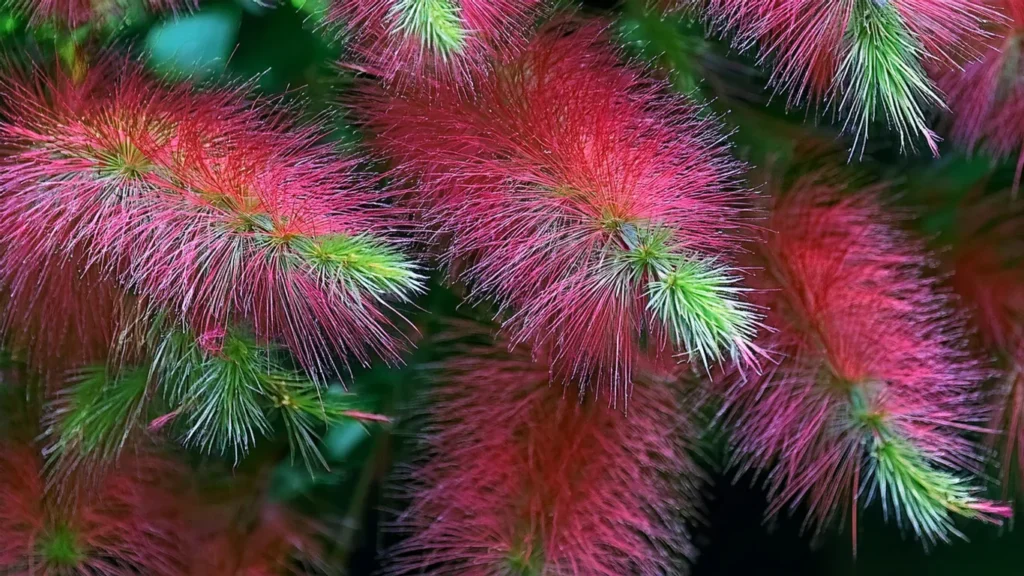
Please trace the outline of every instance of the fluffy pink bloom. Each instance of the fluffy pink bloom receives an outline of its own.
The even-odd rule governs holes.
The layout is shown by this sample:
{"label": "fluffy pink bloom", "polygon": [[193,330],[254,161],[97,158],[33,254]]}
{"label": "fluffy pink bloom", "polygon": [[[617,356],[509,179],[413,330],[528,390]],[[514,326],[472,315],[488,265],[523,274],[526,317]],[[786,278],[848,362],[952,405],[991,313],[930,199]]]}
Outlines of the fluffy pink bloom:
{"label": "fluffy pink bloom", "polygon": [[389,331],[388,302],[405,299],[420,286],[415,269],[387,239],[404,212],[384,209],[385,195],[355,169],[360,160],[317,143],[323,134],[317,127],[297,125],[287,112],[274,112],[272,102],[250,101],[238,90],[199,92],[187,86],[169,87],[151,79],[136,65],[109,59],[92,66],[81,80],[39,71],[14,76],[5,82],[5,122],[0,125],[0,145],[9,152],[0,162],[0,223],[8,233],[8,242],[0,251],[0,288],[14,292],[11,301],[35,310],[14,309],[12,314],[33,315],[63,295],[38,290],[40,273],[52,264],[73,259],[84,281],[97,274],[140,296],[154,313],[170,313],[199,334],[227,326],[251,325],[262,339],[284,342],[316,378],[339,371],[332,358],[353,353],[363,362],[371,350],[393,358],[398,344]]}
{"label": "fluffy pink bloom", "polygon": [[397,529],[410,535],[391,550],[385,573],[391,575],[418,574],[481,576],[523,573],[556,576],[648,576],[686,573],[686,562],[695,555],[686,527],[700,501],[697,489],[701,475],[685,452],[692,432],[672,374],[638,380],[626,415],[591,396],[580,402],[563,396],[561,383],[552,383],[546,366],[533,362],[526,351],[510,353],[498,345],[467,348],[459,357],[446,363],[438,376],[443,379],[432,398],[426,435],[427,460],[401,477],[401,487],[410,491],[411,505],[398,519]]}
{"label": "fluffy pink bloom", "polygon": [[298,573],[299,567],[311,569],[301,574],[322,573],[314,570],[323,567],[323,547],[319,539],[322,531],[317,524],[279,506],[256,501],[257,511],[252,511],[253,499],[234,499],[229,502],[210,503],[198,510],[198,515],[193,520],[200,551],[192,556],[191,570],[181,573],[196,576],[269,576]]}
{"label": "fluffy pink bloom", "polygon": [[5,231],[5,242],[0,248],[0,297],[5,307],[0,329],[17,348],[27,348],[34,365],[61,371],[84,362],[104,361],[117,331],[119,302],[125,297],[104,267],[112,263],[95,252],[93,238],[106,233],[106,226],[124,208],[124,200],[145,194],[146,187],[129,175],[144,158],[143,151],[166,137],[175,121],[192,112],[183,93],[157,89],[131,64],[120,74],[114,70],[126,62],[114,59],[101,62],[77,81],[62,73],[50,76],[40,71],[8,71],[2,82],[4,120],[0,128],[0,208],[0,221]]}
{"label": "fluffy pink bloom", "polygon": [[97,483],[72,487],[72,497],[57,502],[46,490],[38,453],[29,446],[0,445],[0,572],[13,575],[46,574],[102,574],[108,576],[128,576],[136,574],[179,576],[184,573],[189,531],[181,516],[184,492],[175,482],[175,469],[165,462],[149,457],[125,458],[116,470],[102,474]]}
{"label": "fluffy pink bloom", "polygon": [[883,213],[870,189],[846,197],[828,174],[804,176],[776,203],[768,227],[779,232],[766,235],[757,285],[762,304],[771,310],[766,322],[778,330],[765,335],[761,345],[778,355],[778,362],[762,374],[732,378],[727,394],[736,451],[744,466],[767,469],[773,513],[802,504],[806,507],[809,523],[819,526],[846,513],[875,496],[898,522],[932,543],[956,533],[950,514],[994,520],[1009,511],[978,497],[967,475],[980,469],[982,453],[963,433],[980,432],[989,417],[980,396],[980,386],[987,373],[963,348],[963,330],[949,306],[949,299],[925,273],[926,258],[920,246]]}
{"label": "fluffy pink bloom", "polygon": [[[473,99],[462,98],[457,89],[442,85],[394,96],[370,92],[360,105],[379,149],[393,158],[396,174],[410,181],[410,201],[423,209],[437,239],[445,242],[445,260],[469,285],[475,299],[494,299],[508,316],[505,325],[515,343],[526,342],[551,352],[555,366],[584,380],[596,374],[613,383],[612,394],[620,393],[645,338],[650,348],[663,352],[671,343],[706,362],[718,359],[720,349],[751,362],[756,351],[747,342],[757,324],[749,310],[728,296],[735,278],[723,267],[738,244],[736,231],[746,226],[747,193],[733,183],[739,167],[730,157],[717,124],[663,85],[622,64],[598,27],[561,24],[543,30],[520,57],[492,74],[480,76]],[[715,274],[712,298],[721,303],[727,331],[695,337],[675,321],[690,310],[677,310],[657,298],[674,287],[669,279],[688,264]]]}
{"label": "fluffy pink bloom", "polygon": [[[13,4],[30,15],[34,23],[53,22],[72,28],[103,20],[121,18],[124,14],[125,0],[115,0],[107,2],[98,2],[94,0],[13,0]],[[198,0],[144,0],[145,7],[152,11],[172,11],[194,8]]]}
{"label": "fluffy pink bloom", "polygon": [[1019,186],[1021,172],[1024,167],[1024,87],[1020,80],[1024,67],[1021,58],[1021,40],[1024,33],[1024,0],[995,0],[990,3],[1001,9],[1007,19],[992,26],[994,38],[977,43],[982,53],[981,58],[971,60],[962,67],[946,67],[938,76],[938,86],[946,93],[951,117],[951,136],[955,142],[971,151],[981,149],[999,158],[1018,155],[1018,167],[1014,189]]}
{"label": "fluffy pink bloom", "polygon": [[757,45],[762,59],[774,65],[772,84],[789,93],[791,103],[824,100],[843,117],[844,128],[857,135],[855,146],[862,146],[870,125],[882,120],[898,133],[904,146],[908,135],[917,132],[936,153],[938,138],[927,126],[927,108],[942,106],[942,98],[925,73],[925,65],[950,65],[967,54],[972,54],[973,42],[983,34],[983,24],[999,16],[979,0],[703,0],[703,8],[715,24],[734,33],[740,47]]}
{"label": "fluffy pink bloom", "polygon": [[204,145],[201,141],[184,141],[166,151],[167,172],[152,174],[148,181],[154,188],[149,201],[137,206],[121,227],[133,254],[125,275],[129,285],[148,295],[156,305],[181,315],[200,332],[240,322],[250,322],[259,337],[282,341],[312,374],[328,376],[338,371],[332,358],[354,355],[364,364],[372,351],[396,359],[400,347],[390,328],[388,300],[405,299],[418,289],[418,276],[400,253],[384,244],[403,212],[383,206],[384,197],[373,185],[372,179],[354,170],[360,159],[339,154],[331,146],[315,144],[323,134],[318,128],[290,124],[271,147],[262,136],[238,137],[224,151]]}
{"label": "fluffy pink bloom", "polygon": [[90,363],[102,363],[107,359],[115,340],[123,313],[122,303],[126,298],[117,285],[73,255],[66,257],[61,255],[39,258],[34,254],[19,253],[27,247],[12,242],[5,251],[0,247],[0,261],[23,263],[16,271],[6,270],[14,279],[5,292],[0,292],[0,304],[5,312],[0,317],[0,334],[8,334],[7,346],[25,358],[36,372],[54,381],[61,381],[71,369]]}
{"label": "fluffy pink bloom", "polygon": [[1024,250],[1024,238],[1019,234],[1024,227],[1024,213],[1019,209],[1007,209],[1007,199],[1002,196],[997,196],[968,211],[965,228],[965,239],[957,244],[952,256],[954,268],[953,286],[969,307],[985,346],[999,354],[1005,368],[1003,393],[993,396],[997,406],[994,425],[1005,432],[1005,443],[1003,447],[1003,484],[1008,486],[1014,457],[1019,467],[1020,477],[1024,479],[1024,271],[1018,266]]}
{"label": "fluffy pink bloom", "polygon": [[353,40],[353,48],[371,72],[381,77],[385,82],[412,83],[424,75],[439,77],[458,82],[468,80],[472,73],[485,68],[491,60],[503,58],[514,54],[524,46],[526,37],[539,13],[544,0],[333,0],[329,18],[344,23]]}

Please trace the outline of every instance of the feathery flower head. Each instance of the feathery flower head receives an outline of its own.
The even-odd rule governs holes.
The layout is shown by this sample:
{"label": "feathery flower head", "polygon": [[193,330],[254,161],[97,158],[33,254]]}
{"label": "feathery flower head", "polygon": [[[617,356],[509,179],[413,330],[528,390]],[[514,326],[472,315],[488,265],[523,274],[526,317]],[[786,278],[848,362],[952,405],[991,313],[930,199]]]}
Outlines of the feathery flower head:
{"label": "feathery flower head", "polygon": [[142,298],[155,314],[171,314],[199,334],[222,326],[250,325],[261,339],[284,343],[317,380],[323,380],[340,369],[334,356],[354,352],[364,363],[370,350],[394,357],[397,345],[388,331],[389,302],[406,300],[420,288],[420,277],[412,263],[387,239],[404,214],[385,205],[386,196],[355,170],[359,160],[317,143],[323,133],[317,126],[297,125],[288,112],[274,111],[274,102],[250,101],[238,90],[199,91],[186,85],[171,88],[151,79],[136,65],[110,57],[89,68],[83,78],[37,70],[4,80],[6,122],[0,125],[0,140],[9,153],[0,160],[0,221],[11,240],[0,255],[0,287],[33,292],[31,297],[14,294],[11,300],[42,309],[52,295],[36,292],[38,271],[73,256],[79,274],[94,270]]}
{"label": "feathery flower head", "polygon": [[0,261],[7,263],[20,262],[22,267],[14,269],[6,268],[0,274],[4,281],[13,281],[0,287],[0,306],[5,311],[0,316],[0,335],[6,335],[6,344],[28,362],[36,373],[53,380],[62,380],[68,370],[85,364],[106,361],[114,345],[122,316],[122,304],[126,297],[118,286],[74,255],[66,258],[57,254],[42,259],[33,253],[22,253],[25,246],[12,242],[5,248],[0,246]]}
{"label": "feathery flower head", "polygon": [[997,403],[994,417],[995,427],[1005,433],[1002,470],[1004,489],[1008,487],[1014,457],[1017,461],[1020,478],[1024,480],[1024,272],[1019,268],[1024,252],[1024,239],[1019,232],[1024,229],[1024,211],[1019,208],[1007,209],[1008,203],[1005,196],[995,196],[968,210],[964,236],[952,253],[953,287],[966,303],[985,345],[999,354],[1004,372],[1004,388],[992,399]]}
{"label": "feathery flower head", "polygon": [[144,195],[148,190],[137,176],[150,167],[145,152],[170,137],[175,120],[194,111],[180,93],[157,89],[138,67],[113,57],[101,60],[77,79],[62,69],[53,74],[38,70],[7,70],[1,83],[4,121],[0,125],[0,145],[6,152],[0,159],[0,224],[6,232],[4,246],[0,247],[0,290],[5,312],[0,328],[4,336],[29,350],[35,364],[59,371],[70,363],[104,361],[117,330],[118,306],[124,295],[106,269],[112,258],[101,258],[95,249],[96,238],[109,233],[107,226],[131,199]]}
{"label": "feathery flower head", "polygon": [[230,502],[227,506],[220,502],[202,507],[194,521],[199,528],[200,553],[194,555],[191,570],[182,573],[197,576],[214,574],[220,576],[272,576],[282,574],[320,574],[319,568],[323,566],[323,546],[319,540],[321,529],[315,522],[302,517],[279,505],[261,502],[257,502],[258,510],[254,512],[247,510],[253,503],[248,500],[244,502]]}
{"label": "feathery flower head", "polygon": [[935,62],[950,64],[971,51],[972,41],[983,34],[984,23],[1000,17],[978,0],[705,0],[705,10],[713,24],[735,32],[740,47],[758,45],[762,59],[771,61],[775,67],[772,82],[781,90],[789,91],[791,102],[823,100],[843,118],[844,129],[855,135],[854,149],[863,148],[870,127],[877,121],[883,121],[898,134],[902,148],[914,148],[914,139],[921,137],[936,154],[938,138],[927,124],[928,110],[943,107],[942,95],[929,78],[925,66]]}
{"label": "feathery flower head", "polygon": [[575,576],[683,574],[695,553],[684,524],[699,506],[700,473],[685,452],[692,430],[676,393],[666,382],[637,381],[627,415],[590,396],[580,402],[564,398],[561,383],[551,383],[549,368],[534,361],[525,349],[509,352],[500,344],[471,347],[445,365],[428,411],[425,462],[405,474],[401,485],[410,489],[411,506],[398,518],[396,528],[409,536],[391,550],[386,575],[419,574],[493,576],[508,574]]}
{"label": "feathery flower head", "polygon": [[223,146],[208,147],[201,139],[183,139],[162,152],[166,170],[151,174],[147,181],[155,188],[149,200],[138,206],[119,227],[134,252],[124,276],[129,286],[150,297],[155,306],[184,318],[199,333],[237,324],[251,325],[259,338],[283,343],[315,378],[323,381],[340,371],[349,354],[366,364],[372,352],[394,360],[400,348],[392,333],[389,314],[393,302],[406,302],[421,290],[422,278],[417,268],[390,239],[394,229],[403,224],[403,211],[386,205],[387,196],[375,188],[372,178],[355,170],[361,159],[341,154],[331,146],[316,144],[324,134],[317,126],[296,125],[281,119],[274,129],[271,147],[259,132],[243,132]]}
{"label": "feathery flower head", "polygon": [[1024,61],[1020,58],[1024,39],[1024,0],[1002,0],[991,3],[1001,9],[1006,18],[990,26],[992,38],[976,42],[981,57],[967,62],[961,67],[944,67],[937,73],[937,85],[946,94],[951,120],[950,130],[953,141],[970,151],[982,150],[998,158],[1010,157],[1017,153],[1018,169],[1014,189],[1018,187],[1024,165],[1024,86],[1020,79],[1024,70]]}
{"label": "feathery flower head", "polygon": [[781,358],[761,375],[732,378],[726,396],[732,412],[735,447],[744,466],[767,469],[773,512],[805,504],[809,523],[817,528],[852,509],[854,522],[858,505],[879,498],[885,512],[929,544],[959,534],[952,518],[962,516],[996,522],[1010,510],[983,499],[970,475],[980,469],[981,453],[965,435],[982,431],[988,415],[981,401],[980,386],[987,372],[962,348],[963,329],[949,306],[949,299],[925,273],[927,260],[919,245],[887,219],[869,189],[846,198],[832,175],[821,173],[803,177],[776,203],[768,228],[779,231],[767,236],[758,288],[769,313],[767,322],[778,330],[765,336],[761,345]]}
{"label": "feathery flower head", "polygon": [[429,90],[392,96],[370,91],[361,107],[382,152],[391,155],[397,175],[410,181],[409,201],[423,209],[438,238],[448,240],[445,258],[452,266],[466,264],[462,274],[477,299],[494,299],[509,316],[506,323],[514,344],[525,342],[551,353],[554,366],[581,383],[596,375],[612,384],[612,397],[621,394],[643,342],[660,352],[674,347],[704,366],[729,357],[754,364],[757,351],[750,343],[759,324],[757,311],[745,304],[738,271],[730,265],[730,253],[738,247],[737,231],[745,227],[748,193],[734,185],[739,166],[730,158],[717,124],[663,85],[622,64],[598,26],[557,24],[545,29],[517,59],[478,80],[474,98],[461,98],[457,89],[438,85]]}
{"label": "feathery flower head", "polygon": [[543,0],[334,0],[328,19],[343,22],[353,38],[354,50],[367,64],[372,72],[382,77],[385,82],[402,84],[416,82],[418,77],[425,75],[461,82],[488,65],[489,60],[500,59],[517,52],[525,43],[526,36],[543,4]]}
{"label": "feathery flower head", "polygon": [[11,4],[29,15],[33,23],[51,22],[71,28],[110,21],[116,22],[121,18],[142,11],[160,12],[194,8],[198,0],[11,0]]}
{"label": "feathery flower head", "polygon": [[167,463],[152,457],[141,456],[123,461],[117,470],[107,472],[99,483],[70,487],[76,494],[67,502],[58,502],[46,491],[40,457],[33,447],[7,445],[0,447],[0,573],[102,574],[112,576],[129,576],[135,574],[181,576],[187,551],[187,527],[181,514],[183,491],[175,483],[175,469]]}

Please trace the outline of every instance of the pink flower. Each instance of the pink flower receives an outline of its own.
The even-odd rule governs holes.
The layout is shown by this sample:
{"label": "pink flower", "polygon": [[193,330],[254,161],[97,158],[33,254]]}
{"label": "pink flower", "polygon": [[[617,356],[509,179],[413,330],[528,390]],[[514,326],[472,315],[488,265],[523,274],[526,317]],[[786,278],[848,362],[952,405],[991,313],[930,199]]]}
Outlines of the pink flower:
{"label": "pink flower", "polygon": [[172,576],[183,575],[188,551],[188,528],[181,513],[185,492],[176,482],[176,471],[168,463],[149,457],[125,458],[115,471],[103,472],[93,483],[84,479],[86,473],[76,474],[66,489],[72,491],[68,498],[58,500],[46,491],[39,455],[29,446],[8,445],[0,447],[0,572],[6,574],[73,573],[127,576],[139,573]]}
{"label": "pink flower", "polygon": [[133,256],[123,276],[128,285],[149,296],[155,306],[183,317],[199,332],[235,324],[251,324],[259,337],[283,343],[314,377],[326,378],[341,371],[334,358],[354,357],[367,364],[373,352],[393,361],[401,348],[389,318],[392,302],[408,300],[420,290],[420,274],[388,238],[403,223],[403,211],[385,206],[386,196],[375,188],[373,179],[355,170],[361,159],[340,154],[330,146],[316,144],[324,134],[316,127],[282,123],[269,144],[260,134],[240,134],[225,147],[209,147],[200,140],[183,140],[163,152],[166,171],[148,174],[146,181],[154,190],[118,225]]}
{"label": "pink flower", "polygon": [[760,375],[731,378],[726,396],[731,410],[735,449],[743,466],[767,469],[773,514],[789,506],[806,505],[808,522],[818,527],[853,510],[877,496],[888,514],[930,543],[957,533],[951,514],[996,521],[1010,510],[981,499],[969,476],[981,468],[983,454],[964,434],[982,431],[988,415],[981,397],[981,384],[987,373],[964,349],[963,330],[947,296],[926,273],[927,258],[918,243],[897,228],[878,205],[872,190],[860,190],[848,196],[828,173],[805,176],[777,200],[768,227],[779,232],[766,235],[758,281],[760,303],[771,310],[766,321],[778,331],[765,335],[761,346],[779,355],[778,363]]}
{"label": "pink flower", "polygon": [[0,305],[4,311],[0,318],[0,334],[8,335],[6,344],[9,348],[22,354],[36,373],[45,376],[49,382],[62,382],[69,370],[91,363],[102,363],[106,361],[114,344],[124,312],[122,302],[128,299],[118,286],[74,254],[43,257],[23,251],[27,248],[12,237],[5,249],[0,246],[0,262],[20,262],[21,266],[4,268],[0,273],[6,289],[0,292]]}
{"label": "pink flower", "polygon": [[[299,125],[274,102],[250,101],[238,90],[199,92],[188,86],[169,87],[148,77],[138,66],[110,57],[95,63],[81,79],[38,71],[13,76],[4,84],[6,121],[0,125],[0,146],[9,151],[0,161],[0,222],[11,239],[0,253],[0,288],[16,292],[11,300],[31,309],[12,311],[32,318],[63,294],[39,290],[39,276],[49,265],[73,259],[83,279],[98,277],[138,296],[152,316],[169,314],[198,334],[228,326],[252,326],[261,339],[284,343],[317,379],[342,371],[334,359],[351,353],[364,363],[372,351],[393,359],[400,344],[390,330],[390,304],[406,300],[420,289],[420,275],[390,239],[395,228],[404,224],[406,212],[386,207],[387,194],[376,190],[373,180],[355,170],[360,160],[318,143],[324,132],[316,126]],[[17,290],[30,291],[33,297],[18,296]]]}
{"label": "pink flower", "polygon": [[445,241],[444,259],[469,284],[473,300],[492,299],[498,303],[513,341],[549,351],[555,367],[582,383],[595,378],[612,384],[612,397],[625,393],[643,339],[656,352],[675,347],[707,365],[727,355],[753,364],[757,350],[748,344],[758,324],[755,312],[743,304],[737,273],[729,267],[730,254],[738,247],[737,231],[749,226],[747,209],[749,194],[734,183],[740,165],[731,160],[717,124],[663,85],[624,65],[606,43],[601,27],[560,22],[542,31],[521,56],[492,74],[479,76],[474,98],[463,98],[458,88],[439,83],[420,91],[391,95],[370,90],[360,106],[380,150],[393,158],[396,174],[408,182],[410,203],[423,210],[436,239]]}
{"label": "pink flower", "polygon": [[1018,162],[1014,191],[1018,188],[1024,161],[1024,88],[1019,79],[1024,68],[1020,58],[1022,33],[1024,33],[1024,0],[1002,0],[991,2],[995,6],[1000,7],[1007,18],[991,27],[994,38],[987,38],[977,43],[982,56],[966,63],[961,67],[946,67],[939,72],[937,84],[947,95],[951,121],[951,136],[956,143],[970,151],[981,150],[1001,159],[1017,154]]}
{"label": "pink flower", "polygon": [[87,362],[104,362],[119,328],[121,303],[128,299],[107,269],[119,260],[115,249],[106,254],[96,249],[95,238],[110,234],[108,226],[122,211],[128,200],[146,194],[147,188],[132,175],[148,166],[144,152],[167,138],[174,123],[192,111],[182,91],[159,90],[136,67],[114,57],[101,61],[77,81],[63,72],[48,76],[41,71],[9,71],[0,84],[4,97],[4,120],[0,125],[0,147],[6,151],[0,158],[0,221],[5,231],[5,243],[0,248],[0,295],[5,307],[0,329],[16,348],[25,348],[35,366],[58,374]]}
{"label": "pink flower", "polygon": [[544,0],[333,0],[329,19],[342,22],[353,38],[354,51],[366,64],[371,72],[379,76],[387,83],[415,83],[422,76],[441,77],[458,82],[467,81],[473,73],[484,69],[491,60],[503,58],[514,54],[523,47],[533,22],[538,16]]}
{"label": "pink flower", "polygon": [[985,346],[998,354],[1004,368],[1002,393],[993,396],[996,407],[994,414],[995,427],[1004,431],[1003,460],[1003,487],[1010,485],[1013,458],[1017,459],[1020,477],[1024,479],[1024,274],[1018,263],[1024,251],[1024,239],[1018,234],[1024,224],[1024,213],[1018,208],[1007,209],[1009,202],[1000,194],[964,212],[968,215],[964,224],[964,240],[958,242],[952,255],[954,288],[967,304]]}
{"label": "pink flower", "polygon": [[762,60],[773,62],[772,85],[789,92],[790,103],[823,101],[841,116],[844,129],[855,135],[854,148],[862,147],[871,126],[884,122],[899,135],[902,147],[913,147],[911,138],[919,135],[936,154],[938,138],[927,125],[928,109],[943,107],[942,95],[927,76],[925,65],[953,65],[959,59],[972,53],[972,43],[983,34],[984,24],[999,17],[979,0],[704,0],[708,17],[720,27],[733,32],[740,47],[758,45]]}
{"label": "pink flower", "polygon": [[397,520],[397,529],[410,534],[391,550],[385,573],[481,576],[518,573],[599,576],[677,574],[695,554],[685,526],[700,503],[697,488],[702,475],[685,453],[693,432],[673,384],[675,373],[638,380],[626,414],[591,395],[579,402],[563,397],[563,382],[551,382],[548,365],[534,362],[528,351],[508,352],[501,345],[470,347],[443,366],[428,411],[425,462],[400,477],[401,485],[410,491],[411,505]]}
{"label": "pink flower", "polygon": [[[73,28],[110,19],[115,21],[124,16],[124,3],[119,1],[105,2],[97,2],[93,0],[13,0],[13,4],[28,13],[34,23],[55,22],[61,25]],[[174,11],[194,8],[198,0],[144,0],[145,7],[152,11]]]}

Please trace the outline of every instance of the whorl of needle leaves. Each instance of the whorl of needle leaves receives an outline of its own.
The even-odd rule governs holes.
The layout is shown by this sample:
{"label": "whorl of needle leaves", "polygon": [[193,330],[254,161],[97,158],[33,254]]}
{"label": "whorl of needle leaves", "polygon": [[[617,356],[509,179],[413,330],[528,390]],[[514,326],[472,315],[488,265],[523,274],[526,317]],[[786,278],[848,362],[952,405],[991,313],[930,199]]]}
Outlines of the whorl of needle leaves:
{"label": "whorl of needle leaves", "polygon": [[766,470],[773,514],[795,505],[805,506],[808,524],[817,528],[852,511],[855,525],[857,508],[879,499],[886,514],[930,545],[961,534],[953,521],[958,515],[998,523],[1011,512],[1009,508],[985,499],[979,475],[986,455],[973,438],[984,430],[990,414],[982,397],[982,384],[988,373],[965,347],[964,327],[948,296],[928,273],[926,256],[921,246],[885,215],[871,190],[846,191],[835,175],[814,173],[801,178],[777,198],[768,227],[779,232],[768,234],[760,248],[757,301],[770,310],[767,321],[778,331],[764,334],[761,345],[780,359],[761,375],[728,378],[726,394],[736,457],[744,470],[750,467]]}
{"label": "whorl of needle leaves", "polygon": [[469,284],[472,300],[496,300],[512,340],[549,351],[555,368],[583,387],[590,381],[610,388],[611,396],[627,396],[633,363],[649,349],[658,352],[679,351],[704,368],[723,359],[756,365],[758,350],[751,343],[759,326],[759,312],[745,303],[739,272],[729,262],[739,243],[738,232],[749,225],[749,194],[733,180],[741,167],[727,155],[727,145],[716,122],[681,96],[669,94],[665,85],[624,64],[607,42],[601,26],[559,21],[543,29],[520,56],[492,72],[478,75],[472,97],[444,82],[400,94],[369,87],[358,105],[379,150],[393,159],[394,174],[407,182],[407,203],[423,210],[434,239],[443,241],[444,259]]}
{"label": "whorl of needle leaves", "polygon": [[844,129],[854,135],[854,153],[863,147],[871,128],[883,122],[898,134],[902,148],[914,149],[920,137],[936,155],[939,138],[928,126],[929,111],[944,107],[943,96],[928,75],[926,68],[955,66],[975,53],[975,40],[985,35],[985,25],[1002,17],[980,0],[949,1],[945,0],[701,0],[703,13],[717,27],[732,33],[738,47],[758,46],[762,60],[774,67],[772,82],[779,90],[788,91],[791,103],[822,101],[842,118]]}
{"label": "whorl of needle leaves", "polygon": [[[9,341],[45,355],[32,361],[42,369],[64,349],[47,349],[46,344],[79,338],[88,357],[72,367],[81,370],[87,361],[107,367],[87,370],[60,404],[64,430],[77,430],[69,442],[90,446],[119,447],[126,436],[109,432],[140,422],[155,388],[163,390],[170,414],[187,423],[186,442],[241,454],[268,425],[258,406],[279,408],[294,440],[311,449],[311,417],[331,419],[343,411],[340,404],[323,409],[323,384],[344,374],[351,358],[366,364],[375,355],[394,361],[402,346],[393,324],[393,304],[407,301],[421,290],[421,275],[394,240],[394,232],[406,225],[407,212],[392,207],[374,179],[356,170],[361,160],[324,142],[320,124],[299,123],[280,103],[248,99],[242,89],[201,90],[185,84],[170,87],[147,76],[138,65],[115,55],[96,59],[80,78],[58,70],[11,71],[2,82],[4,120],[0,124],[0,223],[6,234],[0,252],[0,293],[4,306],[3,336]],[[54,309],[67,315],[53,319]]]}
{"label": "whorl of needle leaves", "polygon": [[463,83],[494,61],[503,59],[520,51],[545,1],[541,0],[332,0],[328,18],[343,24],[352,39],[352,50],[369,71],[396,88],[408,84],[417,84],[428,78],[441,78],[448,82]]}
{"label": "whorl of needle leaves", "polygon": [[687,528],[700,506],[701,473],[686,452],[694,431],[679,393],[677,366],[672,365],[637,380],[626,414],[591,394],[582,400],[563,394],[563,383],[550,381],[550,367],[532,357],[529,350],[507,351],[507,341],[489,345],[469,346],[439,369],[437,385],[426,408],[425,460],[398,476],[398,488],[412,500],[393,528],[408,537],[389,551],[386,575],[429,574],[441,576],[496,576],[514,574],[537,576],[600,576],[684,574],[695,553]]}

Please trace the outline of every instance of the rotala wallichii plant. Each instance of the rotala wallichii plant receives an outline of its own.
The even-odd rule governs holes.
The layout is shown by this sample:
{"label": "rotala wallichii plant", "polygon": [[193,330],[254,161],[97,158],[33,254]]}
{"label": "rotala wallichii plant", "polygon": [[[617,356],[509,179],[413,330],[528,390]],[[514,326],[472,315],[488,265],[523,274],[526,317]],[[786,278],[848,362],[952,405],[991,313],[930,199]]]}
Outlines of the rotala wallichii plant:
{"label": "rotala wallichii plant", "polygon": [[896,571],[1018,573],[1020,532],[1010,517],[1024,480],[1024,225],[1019,198],[1024,130],[1020,48],[1024,0],[67,0],[0,1],[0,574],[16,576],[602,576],[760,573],[793,575]]}
{"label": "rotala wallichii plant", "polygon": [[[391,303],[406,301],[422,288],[416,267],[388,237],[403,222],[403,212],[382,210],[386,197],[354,171],[358,161],[318,142],[320,127],[291,121],[290,112],[271,110],[234,89],[209,92],[162,85],[128,62],[112,57],[97,62],[82,79],[35,69],[7,77],[7,121],[0,129],[6,154],[0,176],[0,220],[11,233],[0,257],[4,285],[8,287],[6,331],[17,341],[43,337],[42,352],[70,334],[82,335],[98,354],[87,361],[113,367],[85,370],[73,388],[61,393],[61,441],[119,449],[132,427],[140,424],[155,388],[164,393],[169,418],[184,421],[184,442],[241,455],[269,428],[267,411],[281,416],[304,457],[314,455],[312,421],[331,421],[350,412],[343,397],[325,398],[323,386],[329,378],[344,375],[348,357],[366,363],[372,353],[395,359],[400,345],[392,324]],[[46,280],[49,265],[74,269],[71,285],[54,285]],[[99,303],[108,316],[86,334]],[[95,294],[118,299],[116,305],[80,296]],[[54,304],[67,316],[51,317]],[[302,367],[289,367],[289,356]],[[49,357],[33,359],[45,366]]]}
{"label": "rotala wallichii plant", "polygon": [[884,217],[872,190],[860,190],[857,196],[843,197],[833,175],[821,173],[803,176],[778,197],[772,211],[771,233],[759,247],[761,269],[757,283],[764,306],[772,310],[767,320],[777,331],[766,335],[761,345],[782,355],[778,363],[754,378],[742,374],[726,380],[725,397],[733,416],[736,456],[744,467],[766,468],[772,512],[802,503],[809,524],[819,528],[837,517],[857,518],[858,508],[878,500],[888,516],[930,544],[959,534],[952,520],[956,515],[998,522],[1010,509],[982,498],[973,476],[981,472],[984,453],[969,436],[985,427],[989,416],[978,385],[987,374],[961,343],[964,330],[950,305],[952,300],[925,276],[926,259],[919,245]]}
{"label": "rotala wallichii plant", "polygon": [[370,89],[359,107],[381,150],[393,157],[396,172],[410,183],[406,202],[422,210],[435,238],[446,240],[445,262],[460,271],[476,298],[496,299],[514,343],[524,342],[550,352],[553,369],[577,376],[577,382],[609,383],[612,399],[627,393],[634,361],[649,348],[661,353],[681,353],[703,368],[728,359],[755,366],[761,351],[751,344],[759,325],[759,312],[746,303],[739,272],[729,262],[739,243],[737,233],[748,225],[748,194],[733,179],[740,167],[729,159],[717,125],[687,101],[667,93],[665,85],[644,78],[609,48],[599,27],[562,24],[543,31],[518,59],[479,77],[476,96],[470,100],[441,84],[395,96]]}

